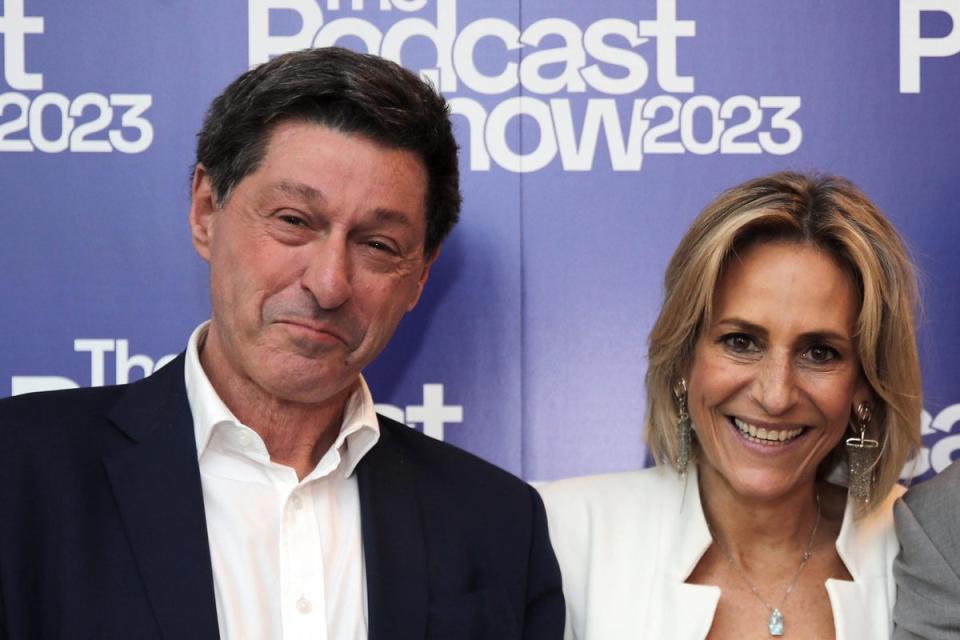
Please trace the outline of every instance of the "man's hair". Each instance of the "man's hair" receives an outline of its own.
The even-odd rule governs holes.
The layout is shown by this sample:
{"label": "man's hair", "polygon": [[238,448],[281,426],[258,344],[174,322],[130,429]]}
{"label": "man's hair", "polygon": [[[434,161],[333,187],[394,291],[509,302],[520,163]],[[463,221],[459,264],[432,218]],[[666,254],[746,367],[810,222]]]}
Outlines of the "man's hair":
{"label": "man's hair", "polygon": [[[861,191],[844,178],[784,172],[758,178],[729,189],[706,206],[683,237],[670,262],[665,277],[665,299],[658,318],[650,334],[646,383],[647,401],[646,434],[649,449],[659,463],[673,461],[677,452],[676,423],[678,411],[672,391],[673,383],[690,368],[700,332],[710,325],[714,292],[729,262],[752,245],[767,242],[791,241],[811,245],[825,252],[852,275],[859,296],[854,338],[862,372],[873,394],[870,434],[885,443],[872,475],[870,507],[878,505],[892,488],[910,454],[919,449],[922,393],[915,329],[918,300],[915,271],[902,240],[891,223]],[[821,465],[820,474],[828,473],[843,460],[843,439]]]}
{"label": "man's hair", "polygon": [[270,133],[279,122],[290,120],[313,122],[341,132],[361,135],[385,147],[411,151],[421,160],[427,172],[425,253],[430,254],[446,237],[458,220],[461,200],[456,142],[453,135],[446,101],[429,85],[399,65],[379,57],[335,47],[302,50],[285,54],[245,72],[229,85],[211,104],[198,137],[196,163],[202,165],[209,176],[218,206],[222,207],[238,183],[257,169],[264,156]]}

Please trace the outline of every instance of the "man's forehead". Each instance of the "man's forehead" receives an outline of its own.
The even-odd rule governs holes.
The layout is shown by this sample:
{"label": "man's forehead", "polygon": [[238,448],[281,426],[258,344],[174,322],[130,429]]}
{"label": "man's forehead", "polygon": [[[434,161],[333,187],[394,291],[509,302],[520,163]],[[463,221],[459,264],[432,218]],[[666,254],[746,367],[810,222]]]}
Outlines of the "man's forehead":
{"label": "man's forehead", "polygon": [[263,206],[270,206],[277,200],[301,203],[309,209],[320,212],[326,207],[335,208],[346,206],[363,210],[368,220],[376,223],[418,228],[426,225],[428,178],[425,166],[416,152],[383,144],[363,134],[341,130],[311,121],[285,120],[271,127],[259,162],[253,171],[242,178],[237,187]]}
{"label": "man's forehead", "polygon": [[286,118],[270,124],[263,135],[262,142],[262,156],[264,157],[270,153],[271,149],[288,147],[301,136],[289,136],[291,131],[298,131],[317,132],[332,139],[336,138],[346,145],[372,147],[386,153],[407,155],[418,163],[425,170],[426,166],[421,155],[417,150],[389,143],[374,135],[360,130],[332,125],[322,121],[309,118]]}

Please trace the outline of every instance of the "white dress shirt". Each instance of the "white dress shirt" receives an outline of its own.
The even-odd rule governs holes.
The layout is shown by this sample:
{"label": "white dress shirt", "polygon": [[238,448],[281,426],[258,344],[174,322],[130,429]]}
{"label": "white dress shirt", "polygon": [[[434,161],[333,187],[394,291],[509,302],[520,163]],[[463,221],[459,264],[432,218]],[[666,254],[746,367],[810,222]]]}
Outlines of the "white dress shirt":
{"label": "white dress shirt", "polygon": [[[624,638],[668,638],[672,640],[702,640],[709,632],[721,593],[718,586],[691,584],[685,582],[713,541],[701,506],[695,466],[683,481],[673,468],[662,466],[634,472],[569,479],[539,487],[547,509],[550,537],[560,565],[567,608],[565,640],[608,640]],[[891,613],[896,594],[891,565],[899,547],[893,528],[892,505],[904,488],[897,486],[866,517],[855,519],[853,502],[848,502],[835,547],[854,580],[827,579],[825,587],[832,609],[837,640],[889,639],[892,628]],[[764,632],[768,614],[758,605],[756,620],[748,621]],[[792,614],[785,610],[788,636]]]}
{"label": "white dress shirt", "polygon": [[358,487],[354,468],[380,437],[372,396],[362,377],[347,402],[338,438],[310,473],[299,481],[293,468],[272,462],[262,439],[255,431],[240,423],[214,390],[200,363],[198,347],[206,337],[207,322],[193,332],[186,351],[185,378],[187,394],[194,424],[213,573],[217,612],[221,638],[226,640],[261,639],[361,640],[367,638],[367,608]]}

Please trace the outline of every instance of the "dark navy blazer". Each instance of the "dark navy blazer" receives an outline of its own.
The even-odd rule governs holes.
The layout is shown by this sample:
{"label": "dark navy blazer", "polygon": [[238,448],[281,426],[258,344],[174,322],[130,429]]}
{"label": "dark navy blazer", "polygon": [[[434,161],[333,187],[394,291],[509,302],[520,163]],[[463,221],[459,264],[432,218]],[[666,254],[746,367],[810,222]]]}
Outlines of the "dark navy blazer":
{"label": "dark navy blazer", "polygon": [[[194,431],[185,391],[182,355],[150,377],[128,385],[26,395],[0,401],[0,638],[39,640],[56,638],[107,639],[214,639],[219,637],[210,557]],[[399,423],[380,416],[381,438],[357,466],[371,640],[438,639],[560,639],[563,633],[564,609],[559,570],[549,542],[542,503],[535,491],[515,477],[467,453],[431,439]]]}

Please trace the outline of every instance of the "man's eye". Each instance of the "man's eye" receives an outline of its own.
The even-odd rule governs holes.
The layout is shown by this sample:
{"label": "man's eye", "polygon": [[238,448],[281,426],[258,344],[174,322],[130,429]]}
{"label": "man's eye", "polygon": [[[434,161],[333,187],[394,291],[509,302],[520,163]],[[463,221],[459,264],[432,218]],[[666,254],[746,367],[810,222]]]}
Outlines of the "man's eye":
{"label": "man's eye", "polygon": [[292,226],[305,226],[306,224],[305,220],[297,216],[289,214],[284,214],[279,216],[278,215],[278,219]]}
{"label": "man's eye", "polygon": [[731,351],[735,353],[749,353],[757,351],[758,347],[753,339],[748,335],[740,333],[735,333],[726,335],[721,338],[722,343]]}
{"label": "man's eye", "polygon": [[370,240],[365,244],[369,247],[378,251],[383,252],[394,255],[398,252],[392,247],[392,246],[386,243],[380,241],[374,240]]}

